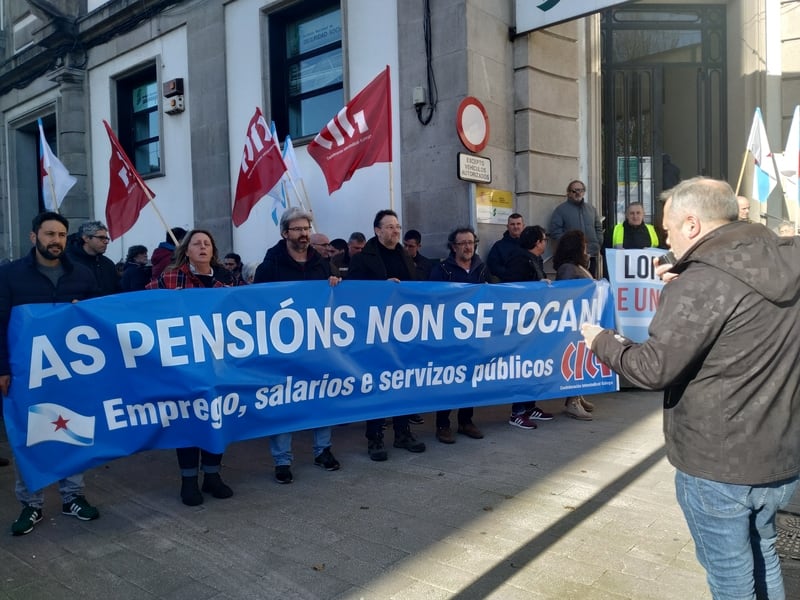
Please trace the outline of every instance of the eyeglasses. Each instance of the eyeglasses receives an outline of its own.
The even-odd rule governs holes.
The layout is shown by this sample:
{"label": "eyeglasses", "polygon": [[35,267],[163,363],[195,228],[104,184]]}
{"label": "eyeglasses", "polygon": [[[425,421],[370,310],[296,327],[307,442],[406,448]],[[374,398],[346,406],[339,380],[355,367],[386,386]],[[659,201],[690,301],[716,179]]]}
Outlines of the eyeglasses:
{"label": "eyeglasses", "polygon": [[305,233],[310,232],[311,228],[307,226],[305,227],[299,226],[297,227],[291,227],[287,228],[287,230],[292,232],[299,233]]}
{"label": "eyeglasses", "polygon": [[331,247],[333,247],[331,243],[313,243],[310,245],[314,246]]}
{"label": "eyeglasses", "polygon": [[453,245],[459,247],[469,247],[477,245],[478,241],[479,240],[474,240],[476,241],[470,241],[454,242]]}
{"label": "eyeglasses", "polygon": [[585,188],[573,188],[568,190],[571,193],[582,193],[586,191]]}
{"label": "eyeglasses", "polygon": [[98,239],[105,243],[109,243],[110,241],[110,237],[106,236],[90,235],[86,237]]}

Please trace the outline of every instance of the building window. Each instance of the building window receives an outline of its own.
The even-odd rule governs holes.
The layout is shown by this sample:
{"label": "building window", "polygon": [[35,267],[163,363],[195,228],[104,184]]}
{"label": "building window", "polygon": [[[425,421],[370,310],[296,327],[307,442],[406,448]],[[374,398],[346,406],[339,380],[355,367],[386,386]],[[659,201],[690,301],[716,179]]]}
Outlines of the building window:
{"label": "building window", "polygon": [[34,35],[43,25],[40,19],[29,13],[27,13],[13,24],[13,39],[14,53],[18,53],[25,49],[34,45]]}
{"label": "building window", "polygon": [[316,135],[344,105],[341,8],[339,0],[303,0],[281,10],[269,14],[269,55],[271,91],[271,117],[275,122],[279,135],[289,134],[296,139]]}
{"label": "building window", "polygon": [[162,172],[160,133],[160,116],[157,69],[154,63],[116,80],[118,136],[121,144],[140,175],[145,176]]}

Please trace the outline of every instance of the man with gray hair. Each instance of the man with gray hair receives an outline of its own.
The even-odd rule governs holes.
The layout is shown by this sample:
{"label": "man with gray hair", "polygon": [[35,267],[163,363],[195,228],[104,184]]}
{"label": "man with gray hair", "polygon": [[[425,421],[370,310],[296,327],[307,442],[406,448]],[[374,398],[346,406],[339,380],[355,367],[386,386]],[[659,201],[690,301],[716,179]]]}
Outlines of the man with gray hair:
{"label": "man with gray hair", "polygon": [[583,324],[582,333],[598,359],[637,386],[648,389],[664,389],[664,428],[668,460],[676,467],[676,492],[714,598],[785,598],[779,558],[775,550],[775,513],[789,502],[797,486],[800,469],[800,411],[796,410],[800,391],[800,371],[795,364],[800,351],[800,250],[797,238],[780,238],[760,224],[739,221],[737,198],[727,182],[697,177],[681,182],[670,191],[664,207],[664,228],[677,263],[656,268],[666,282],[645,343],[637,344],[597,325]]}
{"label": "man with gray hair", "polygon": [[67,250],[68,257],[76,263],[84,265],[94,274],[101,295],[108,295],[121,291],[121,282],[114,262],[104,255],[107,249],[110,239],[106,225],[99,221],[87,221],[80,226],[76,237],[69,244]]}
{"label": "man with gray hair", "polygon": [[[289,207],[282,215],[280,220],[281,240],[274,246],[268,250],[263,261],[256,270],[254,283],[288,281],[327,280],[332,288],[341,282],[341,278],[332,274],[329,261],[310,245],[312,215],[298,207]],[[287,484],[294,480],[290,468],[293,460],[292,447],[292,432],[272,435],[269,440],[271,451],[275,465],[275,478],[278,483]],[[331,426],[313,429],[314,464],[328,471],[339,470],[340,464],[331,453]]]}

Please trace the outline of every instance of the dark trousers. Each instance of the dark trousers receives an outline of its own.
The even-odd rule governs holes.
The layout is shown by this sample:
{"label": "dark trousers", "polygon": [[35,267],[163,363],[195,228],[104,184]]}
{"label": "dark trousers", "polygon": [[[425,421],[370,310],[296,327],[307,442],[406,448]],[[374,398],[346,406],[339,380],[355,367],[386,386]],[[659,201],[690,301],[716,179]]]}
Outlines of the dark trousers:
{"label": "dark trousers", "polygon": [[[452,409],[442,410],[436,412],[436,428],[450,428],[450,423],[449,416]],[[457,417],[458,425],[463,425],[471,423],[474,410],[472,407],[458,409]]]}
{"label": "dark trousers", "polygon": [[176,448],[177,459],[181,470],[198,469],[198,457],[202,466],[215,467],[217,471],[223,455],[209,452],[197,447]]}
{"label": "dark trousers", "polygon": [[[366,430],[365,434],[368,439],[375,439],[383,436],[383,426],[385,419],[381,418],[366,421]],[[404,415],[402,416],[396,416],[392,418],[393,427],[395,434],[409,430],[409,415]]]}
{"label": "dark trousers", "polygon": [[519,403],[513,403],[511,409],[512,415],[518,415],[521,413],[526,412],[536,407],[535,401],[530,401],[526,402]]}

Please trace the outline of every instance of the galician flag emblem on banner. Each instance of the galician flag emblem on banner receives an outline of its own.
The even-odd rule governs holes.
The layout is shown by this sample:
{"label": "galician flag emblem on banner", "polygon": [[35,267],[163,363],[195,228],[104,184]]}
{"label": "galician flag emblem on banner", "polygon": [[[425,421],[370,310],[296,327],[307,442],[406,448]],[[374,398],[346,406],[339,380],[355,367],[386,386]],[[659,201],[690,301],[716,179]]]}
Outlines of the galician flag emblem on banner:
{"label": "galician flag emblem on banner", "polygon": [[27,446],[32,446],[46,441],[60,442],[80,446],[92,446],[94,442],[95,417],[82,415],[67,408],[53,403],[41,403],[30,406],[28,410]]}

